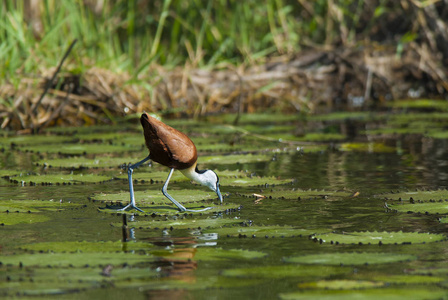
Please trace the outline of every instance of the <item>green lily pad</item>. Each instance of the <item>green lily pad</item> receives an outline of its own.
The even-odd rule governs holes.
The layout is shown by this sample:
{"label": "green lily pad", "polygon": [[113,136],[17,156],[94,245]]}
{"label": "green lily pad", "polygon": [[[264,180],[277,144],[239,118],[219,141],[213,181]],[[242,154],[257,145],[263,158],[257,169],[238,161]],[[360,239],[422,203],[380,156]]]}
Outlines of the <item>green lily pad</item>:
{"label": "green lily pad", "polygon": [[99,183],[112,180],[113,179],[109,176],[93,174],[26,174],[26,175],[10,177],[10,181],[18,183],[33,184],[65,184],[88,183]]}
{"label": "green lily pad", "polygon": [[308,229],[295,228],[291,226],[244,226],[246,227],[238,226],[226,226],[226,227],[206,229],[204,231],[205,233],[209,233],[213,232],[223,236],[236,237],[245,236],[249,237],[253,236],[260,237],[283,237],[304,236],[308,236],[316,232]]}
{"label": "green lily pad", "polygon": [[18,212],[23,214],[30,212],[32,213],[42,211],[55,211],[63,209],[74,209],[83,207],[84,205],[77,203],[73,203],[68,201],[54,200],[56,201],[50,200],[4,200],[0,202],[0,212],[4,212],[9,211],[9,214],[13,214]]}
{"label": "green lily pad", "polygon": [[218,248],[206,247],[201,247],[197,249],[197,251],[193,259],[199,261],[207,261],[226,260],[230,260],[232,261],[242,259],[242,260],[253,259],[258,259],[267,256],[267,254],[263,252],[257,251],[246,250],[238,249],[233,249],[227,250]]}
{"label": "green lily pad", "polygon": [[265,266],[245,268],[241,268],[227,269],[222,271],[222,275],[227,276],[265,278],[272,280],[281,278],[292,277],[308,278],[313,277],[319,278],[345,274],[350,273],[350,268],[342,267],[328,266],[314,265],[310,266],[298,265],[276,265],[274,266]]}
{"label": "green lily pad", "polygon": [[68,158],[64,158],[48,159],[41,160],[36,162],[36,165],[46,166],[56,168],[109,168],[113,167],[116,168],[124,164],[127,164],[131,162],[131,159],[127,158],[115,157],[98,157],[94,158],[78,157],[72,157]]}
{"label": "green lily pad", "polygon": [[14,176],[20,174],[20,172],[16,170],[11,170],[1,169],[0,172],[0,177],[9,177]]}
{"label": "green lily pad", "polygon": [[[201,210],[205,208],[209,208],[204,211],[198,211],[199,215],[220,213],[228,211],[236,211],[239,209],[240,205],[232,203],[226,202],[222,204],[218,203],[200,202],[196,202],[192,203],[182,203],[187,209],[196,210]],[[194,212],[182,212],[177,209],[169,200],[165,198],[166,200],[165,205],[161,205],[155,206],[151,204],[144,204],[137,202],[137,206],[145,212],[142,214],[151,214],[169,216],[175,216],[186,213],[190,214]],[[119,211],[124,205],[122,206],[107,206],[104,208],[100,208],[100,212],[111,213],[117,213],[128,214],[132,215],[136,212],[133,210],[123,211]],[[139,226],[151,226],[151,224],[142,221],[142,225],[139,223],[135,223]]]}
{"label": "green lily pad", "polygon": [[[240,221],[233,219],[216,218],[196,219],[186,219],[166,220],[167,221],[159,220],[145,220],[139,219],[127,225],[134,227],[152,227],[164,228],[181,229],[204,229],[220,227],[225,225],[234,224],[238,223]],[[121,227],[123,223],[112,223],[113,226]]]}
{"label": "green lily pad", "polygon": [[416,191],[400,191],[378,195],[376,196],[383,198],[387,200],[391,199],[394,200],[410,200],[411,198],[414,200],[448,200],[448,190],[434,190],[422,191],[418,190]]}
{"label": "green lily pad", "polygon": [[[27,213],[22,213],[12,212],[12,209],[10,213],[0,213],[0,224],[5,225],[27,224],[31,224],[39,222],[44,222],[49,220],[50,218],[47,216],[41,214],[31,213],[25,212]],[[0,210],[3,210],[4,206],[0,206]]]}
{"label": "green lily pad", "polygon": [[315,234],[315,239],[322,240],[322,242],[333,242],[343,244],[376,244],[380,243],[385,244],[419,243],[426,243],[446,240],[445,235],[441,234],[420,233],[414,232],[404,232],[401,231],[397,232],[349,232],[342,234],[337,233],[319,234]]}
{"label": "green lily pad", "polygon": [[125,251],[147,250],[153,248],[153,245],[149,243],[137,242],[123,242],[119,241],[111,242],[113,241],[101,242],[90,242],[84,241],[80,242],[74,241],[68,241],[64,242],[47,242],[30,244],[19,247],[26,250],[42,251],[61,252],[74,252],[93,253],[116,252]]}
{"label": "green lily pad", "polygon": [[373,114],[370,112],[356,112],[350,111],[348,112],[334,112],[326,114],[318,114],[310,116],[309,119],[311,121],[342,121],[352,119],[360,119],[365,120],[374,119],[378,119],[378,115]]}
{"label": "green lily pad", "polygon": [[130,253],[106,253],[103,252],[99,253],[43,253],[12,255],[6,255],[0,256],[0,262],[4,265],[17,265],[21,264],[24,266],[38,266],[43,267],[43,266],[66,267],[73,266],[75,267],[107,265],[109,264],[114,265],[126,264],[133,265],[139,263],[148,263],[154,260],[151,255],[142,255]]}
{"label": "green lily pad", "polygon": [[322,280],[310,282],[302,283],[298,285],[299,288],[308,289],[319,289],[340,290],[350,290],[368,288],[373,288],[382,287],[386,285],[384,282],[380,282],[363,280],[350,280],[345,279],[341,280]]}
{"label": "green lily pad", "polygon": [[[187,189],[177,190],[172,189],[167,191],[174,199],[183,204],[218,198],[217,197],[215,192],[204,190],[196,190],[192,189],[188,190]],[[172,202],[164,196],[158,187],[157,190],[153,190],[135,191],[134,194],[137,205],[153,205],[168,204]],[[125,203],[129,202],[130,196],[129,191],[123,191],[118,193],[101,193],[95,194],[91,197],[93,200],[102,201],[121,202]]]}
{"label": "green lily pad", "polygon": [[73,137],[66,136],[44,135],[20,135],[18,136],[10,137],[3,139],[0,144],[5,146],[13,144],[19,147],[28,146],[40,145],[59,144],[67,143],[73,141]]}
{"label": "green lily pad", "polygon": [[285,258],[284,261],[291,263],[312,264],[339,265],[355,265],[374,264],[389,263],[413,260],[417,259],[417,257],[413,255],[401,254],[379,253],[357,253],[353,252],[351,253],[345,252],[347,253],[331,253],[317,254],[297,256]]}
{"label": "green lily pad", "polygon": [[405,212],[416,212],[427,213],[444,214],[448,213],[448,202],[442,201],[444,202],[427,202],[411,204],[400,204],[396,203],[393,205],[389,205],[389,208],[391,208],[398,211]]}
{"label": "green lily pad", "polygon": [[337,191],[315,190],[309,190],[293,189],[287,190],[283,189],[279,190],[268,191],[261,193],[263,196],[271,198],[299,199],[303,200],[312,199],[328,199],[345,198],[353,196],[353,192],[347,191]]}
{"label": "green lily pad", "polygon": [[95,143],[93,144],[55,144],[50,147],[47,145],[23,146],[19,146],[21,150],[25,150],[33,152],[46,153],[56,153],[68,155],[96,154],[109,153],[131,152],[134,151],[142,151],[144,147],[136,147],[133,145],[119,144]]}
{"label": "green lily pad", "polygon": [[384,283],[391,284],[413,284],[411,285],[420,284],[431,284],[444,282],[446,280],[442,277],[435,276],[413,275],[406,274],[402,275],[383,275],[373,276],[372,280],[386,282]]}
{"label": "green lily pad", "polygon": [[427,134],[426,135],[426,136],[437,139],[448,139],[448,131],[444,130],[442,131],[437,131],[431,132]]}
{"label": "green lily pad", "polygon": [[385,144],[379,143],[342,143],[339,149],[342,151],[355,151],[373,153],[392,153],[396,152],[396,148],[384,145]]}
{"label": "green lily pad", "polygon": [[439,289],[432,289],[422,288],[418,289],[414,288],[376,288],[372,289],[352,290],[331,290],[323,291],[319,290],[315,291],[301,291],[289,293],[282,293],[279,295],[281,300],[300,300],[304,299],[311,300],[315,299],[324,300],[339,300],[352,299],[373,300],[382,299],[399,300],[422,299],[441,299],[446,297],[446,291]]}
{"label": "green lily pad", "polygon": [[242,155],[235,155],[213,156],[201,156],[198,161],[202,164],[242,164],[262,162],[266,162],[272,160],[273,155],[263,154],[246,154]]}
{"label": "green lily pad", "polygon": [[407,100],[395,101],[390,104],[392,107],[397,108],[406,108],[425,109],[444,111],[448,111],[448,102],[446,101],[441,100],[423,99],[417,99],[413,100]]}

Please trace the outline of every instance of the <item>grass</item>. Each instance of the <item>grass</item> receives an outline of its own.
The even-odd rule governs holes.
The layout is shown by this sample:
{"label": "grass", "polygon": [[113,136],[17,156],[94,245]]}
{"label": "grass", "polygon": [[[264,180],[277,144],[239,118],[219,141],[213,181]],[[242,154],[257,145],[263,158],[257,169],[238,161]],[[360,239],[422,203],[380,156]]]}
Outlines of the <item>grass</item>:
{"label": "grass", "polygon": [[[202,1],[160,0],[106,1],[102,6],[94,2],[75,0],[60,1],[52,0],[38,1],[37,7],[29,7],[22,1],[5,0],[0,6],[0,64],[6,66],[0,70],[3,80],[14,80],[19,73],[39,72],[43,68],[57,66],[58,59],[74,38],[80,40],[72,57],[72,69],[80,71],[93,65],[115,70],[133,70],[137,74],[145,71],[151,63],[172,66],[188,63],[200,67],[213,67],[222,64],[255,63],[269,56],[296,53],[306,44],[322,44],[339,40],[339,27],[348,31],[345,41],[354,41],[360,14],[365,8],[363,0],[354,8],[350,1],[333,4],[330,13],[327,1],[316,1],[308,4],[304,1],[268,0],[261,2],[256,0],[240,1],[215,0]],[[381,15],[377,9],[372,22]],[[333,15],[336,10],[341,16]]]}
{"label": "grass", "polygon": [[[304,49],[339,53],[341,49],[364,49],[376,53],[389,44],[393,55],[404,56],[409,43],[426,64],[417,66],[427,76],[437,83],[437,93],[446,93],[448,84],[444,78],[444,60],[431,53],[445,53],[442,42],[430,41],[421,42],[432,29],[436,38],[444,38],[427,21],[435,18],[442,23],[445,9],[439,2],[420,6],[405,5],[401,2],[384,0],[362,1],[251,0],[243,1],[213,0],[137,0],[125,1],[57,0],[26,1],[4,0],[0,5],[0,80],[0,128],[21,129],[37,131],[41,128],[69,123],[74,124],[69,118],[88,125],[114,120],[117,115],[137,113],[144,110],[196,116],[225,111],[255,111],[259,107],[308,113],[322,101],[315,94],[322,94],[320,81],[335,75],[326,68],[319,68],[319,64],[329,67],[345,62],[330,55],[328,61],[316,61],[309,67],[309,57],[296,55]],[[68,47],[74,40],[78,41],[62,67],[61,72],[41,103],[36,101]],[[295,76],[296,69],[307,70],[313,68],[313,76]],[[432,5],[440,11],[428,9],[426,19],[416,18],[426,8]],[[355,73],[364,74],[364,69],[356,67]],[[279,62],[288,67],[275,69]],[[337,95],[347,95],[345,91],[336,91]],[[354,60],[350,65],[357,66],[359,62]],[[422,47],[416,47],[415,43],[423,43]],[[354,81],[351,76],[340,76]],[[224,88],[220,81],[227,83]]]}

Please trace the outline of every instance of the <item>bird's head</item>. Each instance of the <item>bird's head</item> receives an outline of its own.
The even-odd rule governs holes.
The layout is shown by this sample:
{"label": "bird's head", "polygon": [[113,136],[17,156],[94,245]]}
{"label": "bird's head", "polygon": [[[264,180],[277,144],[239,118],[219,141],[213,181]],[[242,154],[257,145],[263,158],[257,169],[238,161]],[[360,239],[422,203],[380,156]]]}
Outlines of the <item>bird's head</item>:
{"label": "bird's head", "polygon": [[205,186],[209,188],[216,193],[221,203],[223,202],[223,198],[221,193],[220,190],[219,178],[217,174],[214,171],[210,170],[200,170],[202,171],[197,170],[196,172],[200,175],[201,179],[200,181],[201,185]]}

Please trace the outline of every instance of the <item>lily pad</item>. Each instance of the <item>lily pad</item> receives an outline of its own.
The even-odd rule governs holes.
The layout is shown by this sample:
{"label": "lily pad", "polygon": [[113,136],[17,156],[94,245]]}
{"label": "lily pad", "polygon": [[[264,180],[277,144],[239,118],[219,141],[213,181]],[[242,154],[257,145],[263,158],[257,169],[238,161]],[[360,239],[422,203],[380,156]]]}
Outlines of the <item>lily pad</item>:
{"label": "lily pad", "polygon": [[413,200],[448,200],[448,190],[442,189],[444,190],[429,190],[425,191],[421,190],[413,191],[400,191],[378,195],[377,196],[385,199],[400,200]]}
{"label": "lily pad", "polygon": [[339,265],[355,265],[374,264],[389,263],[413,260],[417,259],[417,257],[413,255],[401,254],[379,253],[358,253],[354,252],[350,253],[346,252],[344,253],[331,253],[317,254],[297,256],[285,258],[284,261],[291,263],[312,264]]}
{"label": "lily pad", "polygon": [[90,242],[84,241],[80,242],[74,241],[66,241],[64,242],[47,242],[30,244],[21,246],[20,248],[27,250],[43,251],[60,252],[73,252],[94,253],[117,252],[123,251],[125,252],[130,251],[143,250],[147,250],[153,248],[153,245],[149,243],[137,242],[123,242],[119,241],[111,242],[113,241],[101,242]]}
{"label": "lily pad", "polygon": [[355,193],[348,191],[338,191],[316,190],[312,190],[290,189],[288,190],[283,189],[279,190],[268,191],[261,193],[264,197],[287,199],[299,199],[303,200],[314,199],[328,199],[345,198],[350,197]]}
{"label": "lily pad", "polygon": [[384,145],[385,144],[379,143],[342,143],[340,147],[341,152],[342,151],[356,151],[360,152],[377,153],[392,153],[396,152],[396,148]]}
{"label": "lily pad", "polygon": [[388,284],[407,284],[411,285],[422,284],[422,285],[427,284],[431,284],[444,282],[446,280],[442,277],[435,276],[413,275],[405,274],[403,275],[382,275],[374,276],[370,279],[377,281],[381,281],[384,282]]}
{"label": "lily pad", "polygon": [[387,244],[417,243],[436,242],[446,240],[446,236],[442,234],[421,233],[413,232],[404,232],[400,231],[398,232],[349,232],[342,234],[337,233],[321,234],[316,234],[315,239],[324,242],[333,242],[343,244],[380,244],[378,243]]}
{"label": "lily pad", "polygon": [[43,266],[66,267],[73,266],[75,267],[107,265],[109,264],[114,265],[126,264],[133,265],[139,263],[148,263],[153,261],[153,257],[150,255],[142,255],[130,253],[103,253],[44,253],[12,255],[4,255],[0,257],[0,262],[4,265],[17,265],[21,264],[24,266],[38,266],[43,267]]}
{"label": "lily pad", "polygon": [[281,300],[300,300],[304,299],[311,300],[315,299],[324,300],[339,300],[352,299],[375,300],[383,298],[384,299],[399,300],[422,299],[440,299],[446,297],[446,291],[439,289],[433,289],[429,290],[426,288],[375,288],[373,289],[349,290],[305,291],[301,291],[289,293],[282,293],[279,295]]}
{"label": "lily pad", "polygon": [[5,212],[9,211],[9,214],[20,213],[32,213],[42,211],[55,211],[63,209],[74,209],[83,207],[84,205],[77,203],[73,203],[68,201],[54,200],[4,200],[0,202],[0,212]]}
{"label": "lily pad", "polygon": [[448,213],[448,202],[442,201],[444,202],[427,202],[411,204],[410,203],[406,204],[400,204],[396,203],[393,205],[389,205],[389,207],[395,210],[403,212],[416,212],[427,213],[444,214]]}
{"label": "lily pad", "polygon": [[423,99],[417,99],[413,100],[409,100],[395,101],[391,103],[391,106],[395,108],[406,108],[425,109],[444,111],[448,111],[448,102],[446,101],[441,100]]}
{"label": "lily pad", "polygon": [[246,154],[244,155],[234,155],[212,156],[203,156],[199,158],[200,163],[209,164],[238,164],[236,165],[242,164],[262,162],[267,162],[272,160],[273,155],[263,154]]}
{"label": "lily pad", "polygon": [[[31,224],[39,222],[44,222],[49,220],[50,218],[48,216],[40,214],[32,213],[27,213],[29,212],[23,213],[12,212],[8,213],[0,213],[0,224],[5,225],[26,224]],[[2,210],[3,206],[0,206],[0,210]]]}
{"label": "lily pad", "polygon": [[[134,227],[148,227],[169,228],[173,230],[180,229],[204,229],[220,227],[226,225],[239,223],[239,221],[234,219],[226,218],[213,218],[199,219],[195,219],[185,218],[187,219],[165,220],[167,221],[159,220],[145,220],[140,219],[133,222],[127,225]],[[123,224],[121,223],[113,223],[112,225],[119,227]]]}
{"label": "lily pad", "polygon": [[305,229],[297,228],[290,226],[229,226],[218,228],[205,229],[204,232],[209,233],[217,233],[222,236],[237,237],[243,236],[252,237],[252,236],[259,237],[283,237],[304,236],[308,236],[316,232],[311,230]]}
{"label": "lily pad", "polygon": [[[172,189],[167,192],[175,199],[182,204],[217,198],[216,193],[211,191],[201,190],[188,189],[176,190]],[[137,204],[150,205],[168,204],[172,202],[164,196],[158,187],[157,190],[153,190],[135,191],[134,194]],[[93,200],[102,201],[121,202],[125,203],[129,202],[130,196],[129,191],[123,191],[118,193],[100,193],[96,194],[91,197]]]}
{"label": "lily pad", "polygon": [[200,247],[196,253],[193,259],[199,261],[207,261],[226,260],[230,260],[232,261],[242,259],[242,260],[253,259],[258,259],[267,256],[267,254],[263,252],[257,251],[246,250],[238,249],[233,249],[227,250],[218,248],[208,247]]}
{"label": "lily pad", "polygon": [[51,148],[47,145],[24,146],[20,146],[20,149],[33,152],[46,153],[57,153],[67,155],[99,154],[106,153],[118,153],[123,152],[142,151],[144,147],[136,147],[132,145],[120,144],[92,143],[94,144],[54,144]]}
{"label": "lily pad", "polygon": [[382,287],[386,285],[384,282],[371,281],[361,280],[350,280],[345,279],[341,280],[322,280],[310,282],[302,283],[298,285],[299,288],[308,289],[319,289],[340,290],[349,290],[367,288],[373,288]]}
{"label": "lily pad", "polygon": [[112,180],[113,179],[109,176],[93,174],[26,174],[26,175],[10,177],[10,181],[22,184],[29,184],[31,185],[36,184],[65,184],[88,183],[99,183]]}
{"label": "lily pad", "polygon": [[66,136],[44,135],[20,135],[18,136],[10,137],[3,139],[0,144],[5,146],[13,144],[19,147],[27,146],[40,145],[58,144],[67,143],[73,141],[73,137]]}
{"label": "lily pad", "polygon": [[104,157],[99,157],[93,158],[79,157],[61,158],[51,159],[47,159],[41,160],[36,162],[36,165],[46,166],[56,168],[109,168],[113,167],[116,168],[124,164],[127,164],[131,162],[131,159],[127,158],[117,157]]}
{"label": "lily pad", "polygon": [[222,272],[222,275],[227,276],[245,277],[254,278],[252,277],[259,278],[276,279],[290,277],[310,278],[311,277],[322,278],[322,276],[327,277],[350,273],[350,268],[343,267],[327,266],[315,265],[311,266],[297,265],[277,265],[273,266],[265,266],[245,268],[241,268],[227,269]]}

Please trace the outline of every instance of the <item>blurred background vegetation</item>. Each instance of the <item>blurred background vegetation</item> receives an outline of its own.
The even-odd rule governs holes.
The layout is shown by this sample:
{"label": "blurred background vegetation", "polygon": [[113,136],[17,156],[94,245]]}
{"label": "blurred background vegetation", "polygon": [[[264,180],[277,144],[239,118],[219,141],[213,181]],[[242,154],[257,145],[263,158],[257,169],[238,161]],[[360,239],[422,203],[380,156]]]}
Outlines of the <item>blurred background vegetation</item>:
{"label": "blurred background vegetation", "polygon": [[[22,129],[43,127],[62,123],[83,124],[113,121],[114,116],[139,112],[143,110],[178,114],[197,115],[220,112],[253,111],[259,108],[305,112],[313,112],[324,106],[333,109],[341,103],[367,110],[381,102],[405,97],[447,97],[448,84],[446,68],[448,64],[448,0],[369,0],[361,1],[339,0],[267,0],[263,1],[197,0],[188,1],[172,0],[99,0],[28,0],[24,1],[4,0],[0,6],[0,118],[2,128]],[[70,43],[77,38],[77,43],[54,82],[50,80]],[[44,99],[39,101],[46,86],[50,88]],[[322,84],[333,87],[322,91]]]}

